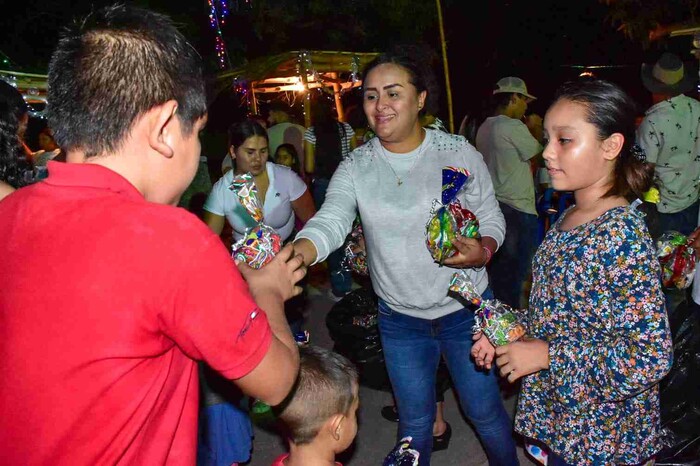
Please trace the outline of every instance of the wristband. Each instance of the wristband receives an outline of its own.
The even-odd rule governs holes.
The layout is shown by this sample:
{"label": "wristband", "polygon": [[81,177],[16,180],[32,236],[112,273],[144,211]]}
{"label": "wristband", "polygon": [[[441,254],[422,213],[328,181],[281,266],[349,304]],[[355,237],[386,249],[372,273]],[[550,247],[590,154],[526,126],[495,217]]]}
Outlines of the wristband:
{"label": "wristband", "polygon": [[486,259],[482,267],[487,265],[490,261],[492,257],[492,253],[493,254],[491,250],[485,246],[482,246],[482,249],[484,249],[486,253]]}

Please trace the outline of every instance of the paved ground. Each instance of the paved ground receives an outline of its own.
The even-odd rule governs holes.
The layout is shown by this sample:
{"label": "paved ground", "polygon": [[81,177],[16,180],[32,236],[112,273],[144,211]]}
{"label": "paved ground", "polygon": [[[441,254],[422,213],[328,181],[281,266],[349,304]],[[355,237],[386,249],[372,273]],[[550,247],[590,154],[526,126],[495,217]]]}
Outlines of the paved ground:
{"label": "paved ground", "polygon": [[[381,407],[391,403],[391,395],[386,392],[360,387],[359,429],[354,447],[339,459],[347,466],[380,466],[385,455],[395,445],[397,424],[384,420],[380,414]],[[454,395],[451,391],[446,394],[445,416],[453,428],[453,436],[448,450],[435,453],[432,458],[432,464],[436,466],[447,465],[487,465],[486,456],[474,432],[461,415]],[[316,271],[310,278],[309,295],[306,313],[306,328],[310,331],[312,344],[332,348],[333,345],[325,325],[325,317],[334,303],[326,297],[327,285],[322,272]],[[285,451],[285,442],[273,432],[269,432],[256,426],[253,452],[250,466],[269,466],[277,455]],[[509,412],[513,413],[516,396],[512,395],[505,395],[505,402]],[[525,457],[523,452],[519,451],[521,465],[528,466],[535,464]]]}

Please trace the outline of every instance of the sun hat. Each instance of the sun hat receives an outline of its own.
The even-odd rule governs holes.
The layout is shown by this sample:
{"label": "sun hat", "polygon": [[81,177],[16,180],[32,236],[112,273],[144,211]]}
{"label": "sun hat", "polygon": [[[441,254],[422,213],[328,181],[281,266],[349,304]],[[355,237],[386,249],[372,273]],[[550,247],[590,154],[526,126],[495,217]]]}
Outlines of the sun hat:
{"label": "sun hat", "polygon": [[512,77],[505,77],[501,79],[497,82],[496,87],[493,92],[494,95],[500,93],[515,93],[523,95],[532,100],[535,100],[536,98],[528,93],[526,85],[524,81],[520,78],[510,76]]}
{"label": "sun hat", "polygon": [[672,53],[666,52],[652,65],[643,63],[641,67],[641,78],[644,85],[650,92],[654,93],[677,94],[687,92],[693,89],[698,79],[696,67],[691,63],[684,64],[678,56]]}

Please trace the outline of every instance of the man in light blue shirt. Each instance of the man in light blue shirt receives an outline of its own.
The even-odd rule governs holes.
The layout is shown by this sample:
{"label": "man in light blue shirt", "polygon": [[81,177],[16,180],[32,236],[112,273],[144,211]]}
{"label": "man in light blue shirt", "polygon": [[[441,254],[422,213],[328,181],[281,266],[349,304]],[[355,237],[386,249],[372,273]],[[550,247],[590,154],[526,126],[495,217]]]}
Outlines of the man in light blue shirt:
{"label": "man in light blue shirt", "polygon": [[[489,170],[497,199],[506,221],[506,236],[503,244],[493,259],[490,271],[492,288],[497,298],[516,308],[521,306],[523,284],[527,277],[536,246],[538,227],[533,174],[533,162],[536,156],[542,152],[542,146],[522,120],[528,104],[536,98],[529,94],[524,81],[516,77],[507,77],[499,80],[493,93],[495,109],[493,115],[485,120],[479,128],[476,138],[476,148],[483,156]],[[541,119],[538,126],[541,130]]]}

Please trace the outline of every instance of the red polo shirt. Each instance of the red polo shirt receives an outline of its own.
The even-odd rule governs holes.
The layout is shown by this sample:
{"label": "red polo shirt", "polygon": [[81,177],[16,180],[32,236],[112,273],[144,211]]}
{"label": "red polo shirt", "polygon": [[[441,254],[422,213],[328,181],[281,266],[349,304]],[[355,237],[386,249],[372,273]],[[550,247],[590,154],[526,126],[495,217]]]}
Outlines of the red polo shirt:
{"label": "red polo shirt", "polygon": [[198,397],[198,381],[195,360],[203,360],[232,380],[246,375],[263,359],[272,339],[265,314],[259,311],[222,243],[199,219],[182,209],[150,203],[123,177],[99,165],[49,163],[49,177],[43,182],[18,190],[0,202],[0,446],[0,464],[92,465],[97,464],[195,464]]}

